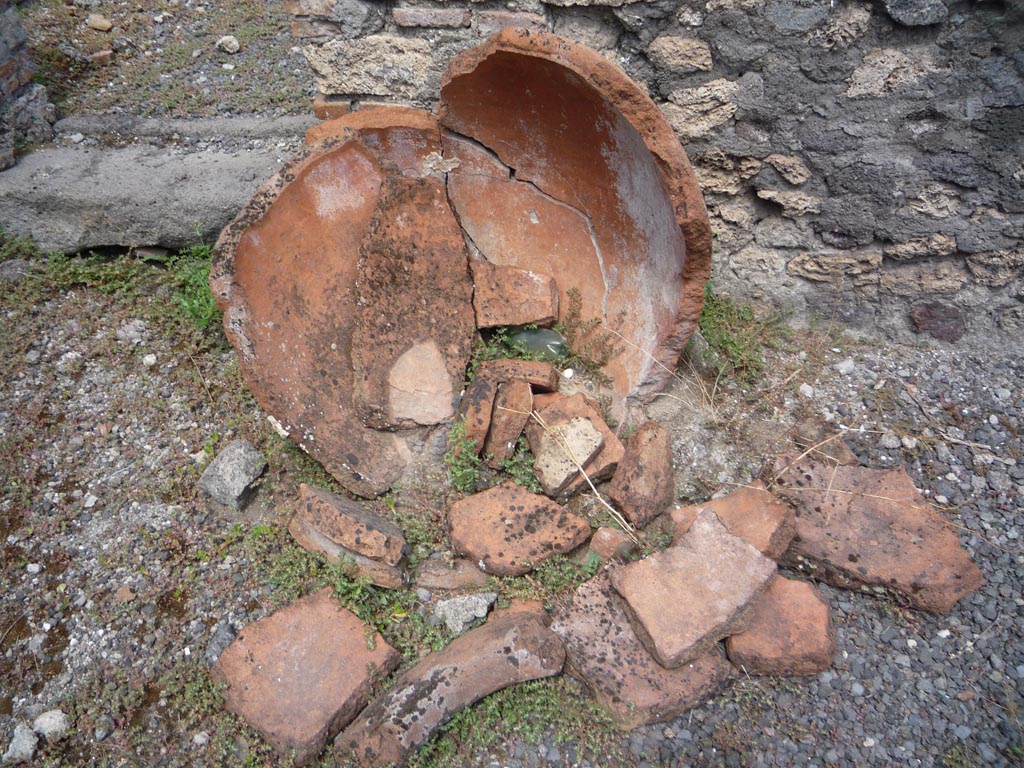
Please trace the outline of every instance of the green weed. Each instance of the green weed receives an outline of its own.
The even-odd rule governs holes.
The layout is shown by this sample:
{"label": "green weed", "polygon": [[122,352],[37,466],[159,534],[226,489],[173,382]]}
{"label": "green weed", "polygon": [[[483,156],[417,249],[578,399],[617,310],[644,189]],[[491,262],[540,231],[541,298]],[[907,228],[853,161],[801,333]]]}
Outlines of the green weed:
{"label": "green weed", "polygon": [[476,452],[474,442],[467,436],[465,418],[454,421],[448,436],[448,447],[444,457],[444,461],[447,471],[447,479],[452,488],[462,493],[469,493],[475,491],[480,480],[482,463]]}
{"label": "green weed", "polygon": [[579,683],[564,675],[511,686],[495,693],[459,713],[419,750],[408,764],[414,768],[455,768],[464,764],[467,756],[491,753],[505,747],[515,738],[535,745],[549,732],[558,743],[575,742],[579,750],[578,757],[605,766],[622,766],[628,764],[626,756],[618,745],[620,738],[608,713],[588,696]]}
{"label": "green weed", "polygon": [[541,601],[547,609],[553,607],[581,584],[594,576],[600,569],[600,558],[594,553],[589,553],[586,559],[582,561],[565,555],[556,555],[543,561],[526,577],[503,577],[500,581],[501,595],[506,598],[517,598]]}
{"label": "green weed", "polygon": [[765,370],[764,348],[776,346],[788,333],[778,315],[759,320],[751,306],[737,303],[727,296],[716,294],[710,283],[705,288],[705,300],[699,323],[702,334],[715,354],[712,360],[719,374],[730,373],[743,383],[755,383],[762,378]]}
{"label": "green weed", "polygon": [[209,283],[211,248],[206,245],[196,245],[179,252],[169,263],[177,287],[176,300],[181,311],[196,324],[198,328],[203,329],[220,321],[221,312],[217,309]]}
{"label": "green weed", "polygon": [[528,442],[524,435],[519,437],[513,457],[501,462],[499,469],[514,482],[533,493],[542,493],[542,488],[534,472],[534,464],[535,458],[530,450]]}

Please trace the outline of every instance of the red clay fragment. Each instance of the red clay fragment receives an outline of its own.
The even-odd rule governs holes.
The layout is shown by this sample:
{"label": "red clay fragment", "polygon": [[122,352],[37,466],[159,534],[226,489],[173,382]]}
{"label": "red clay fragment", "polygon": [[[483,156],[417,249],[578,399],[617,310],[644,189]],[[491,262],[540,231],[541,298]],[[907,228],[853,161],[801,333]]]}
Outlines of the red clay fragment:
{"label": "red clay fragment", "polygon": [[263,735],[274,748],[300,766],[312,761],[336,733],[357,715],[368,700],[374,673],[386,677],[397,665],[401,657],[379,634],[373,633],[368,644],[367,627],[356,615],[338,605],[329,587],[295,602],[245,628],[220,656],[213,673],[228,684],[224,692],[225,707],[246,720]]}
{"label": "red clay fragment", "polygon": [[532,411],[533,397],[530,384],[524,380],[512,380],[501,385],[495,399],[490,428],[485,447],[485,452],[488,456],[487,463],[491,468],[498,468],[514,455],[519,438],[529,419]]}
{"label": "red clay fragment", "polygon": [[948,613],[958,600],[979,588],[983,582],[981,571],[960,544],[956,531],[931,508],[904,470],[880,470],[854,466],[839,466],[782,456],[775,462],[776,492],[795,506],[796,536],[781,561],[815,578],[843,588],[873,587],[891,589],[904,595],[914,607],[935,613]]}
{"label": "red clay fragment", "polygon": [[535,324],[542,326],[550,325],[558,319],[558,288],[553,278],[524,270],[494,265],[480,260],[470,260],[474,286],[473,301],[478,328]]}

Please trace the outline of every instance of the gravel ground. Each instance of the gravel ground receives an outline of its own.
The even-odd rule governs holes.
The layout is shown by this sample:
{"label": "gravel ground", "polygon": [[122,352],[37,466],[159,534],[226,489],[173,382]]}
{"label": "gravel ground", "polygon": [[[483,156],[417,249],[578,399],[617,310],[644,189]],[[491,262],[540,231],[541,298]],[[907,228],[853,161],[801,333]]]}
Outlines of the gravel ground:
{"label": "gravel ground", "polygon": [[[256,735],[220,711],[205,669],[236,631],[289,599],[303,582],[279,523],[298,480],[324,480],[309,460],[274,435],[240,379],[234,356],[217,330],[200,331],[181,318],[164,268],[133,263],[129,276],[5,289],[0,304],[0,538],[4,550],[0,604],[0,751],[12,740],[16,727],[57,706],[73,718],[67,738],[38,746],[40,765],[205,765],[276,764]],[[790,350],[771,353],[768,381],[750,392],[731,382],[722,387],[716,420],[675,412],[673,424],[702,438],[676,441],[686,486],[706,493],[751,478],[769,449],[766,438],[815,413],[850,430],[848,441],[868,467],[903,466],[953,525],[985,576],[985,586],[944,617],[907,610],[898,601],[825,588],[839,630],[835,667],[813,678],[740,680],[720,697],[672,722],[635,731],[620,744],[627,764],[643,766],[724,765],[1024,765],[1021,707],[1024,690],[1022,507],[1024,488],[1024,363],[1021,349],[957,350],[936,346],[898,347],[821,330],[797,335]],[[31,5],[23,18],[38,50],[49,44],[74,64],[50,69],[64,116],[79,119],[104,111],[143,116],[277,115],[307,112],[311,79],[279,15],[253,15],[262,3],[165,4],[143,1],[127,5]],[[196,496],[195,482],[209,457],[235,437],[248,437],[267,454],[271,465],[256,503],[241,517],[210,509]],[[537,746],[510,737],[500,755],[466,754],[463,764],[483,766],[599,765],[550,735]],[[86,10],[103,12],[115,22],[113,41],[83,30]],[[226,33],[244,40],[239,59],[216,53],[215,42]],[[115,49],[115,63],[98,67],[81,59],[108,43]]]}

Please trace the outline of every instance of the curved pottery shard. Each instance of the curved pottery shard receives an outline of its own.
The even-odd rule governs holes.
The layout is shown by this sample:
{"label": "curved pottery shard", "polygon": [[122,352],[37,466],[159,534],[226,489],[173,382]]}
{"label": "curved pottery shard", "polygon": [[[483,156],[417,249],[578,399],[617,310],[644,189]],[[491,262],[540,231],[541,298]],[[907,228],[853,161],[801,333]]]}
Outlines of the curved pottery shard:
{"label": "curved pottery shard", "polygon": [[289,164],[259,191],[217,242],[210,284],[225,316],[226,333],[240,353],[242,369],[258,401],[290,437],[324,465],[345,487],[365,497],[383,493],[404,471],[407,453],[400,442],[402,428],[437,423],[453,415],[475,332],[464,240],[447,202],[443,174],[431,172],[429,156],[440,151],[439,129],[432,115],[408,109],[382,109],[334,122],[322,141]]}
{"label": "curved pottery shard", "polygon": [[398,479],[424,443],[422,431],[454,416],[475,334],[470,259],[481,259],[555,278],[563,321],[578,292],[581,324],[616,350],[605,370],[613,381],[613,412],[654,393],[665,381],[698,320],[710,264],[710,232],[706,211],[686,156],[660,111],[630,79],[593,51],[552,35],[507,29],[453,60],[442,81],[440,116],[405,107],[366,109],[312,128],[306,137],[311,146],[264,186],[219,238],[211,271],[211,285],[254,396],[280,427],[350,490],[365,497],[380,494]]}
{"label": "curved pottery shard", "polygon": [[[604,331],[619,350],[606,368],[619,398],[643,399],[662,387],[698,320],[710,267],[710,228],[700,191],[684,151],[657,107],[625,74],[592,50],[552,35],[510,28],[452,60],[442,81],[440,113],[446,153],[465,161],[448,175],[448,190],[460,222],[486,260],[556,277],[561,293],[562,320],[569,305],[567,294],[573,287],[580,292],[583,320],[601,319]],[[489,165],[481,155],[492,154]]]}

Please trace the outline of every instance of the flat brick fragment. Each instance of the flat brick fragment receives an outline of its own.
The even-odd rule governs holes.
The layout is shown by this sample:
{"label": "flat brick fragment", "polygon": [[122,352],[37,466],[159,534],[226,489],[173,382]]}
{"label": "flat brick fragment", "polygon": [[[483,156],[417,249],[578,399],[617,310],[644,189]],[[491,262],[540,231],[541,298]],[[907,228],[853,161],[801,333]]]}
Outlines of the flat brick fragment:
{"label": "flat brick fragment", "polygon": [[323,534],[306,519],[299,515],[293,515],[288,525],[289,532],[299,545],[310,551],[322,553],[332,563],[346,562],[355,576],[369,579],[374,584],[387,588],[395,589],[404,587],[408,581],[404,568],[389,565],[383,562],[366,557],[337,543]]}
{"label": "flat brick fragment", "polygon": [[557,636],[529,613],[504,613],[494,616],[483,625],[456,638],[444,650],[430,654],[402,675],[335,739],[335,756],[344,765],[350,760],[362,768],[376,768],[387,765],[400,765],[441,726],[461,710],[489,694],[513,684],[559,674],[564,663],[565,652]]}
{"label": "flat brick fragment", "polygon": [[656,421],[648,421],[641,426],[627,443],[623,457],[619,464],[611,483],[609,495],[631,524],[643,528],[653,519],[667,510],[672,501],[674,493],[674,482],[671,439],[668,430]]}
{"label": "flat brick fragment", "polygon": [[673,510],[671,514],[674,524],[674,543],[678,543],[687,531],[699,512],[704,509],[712,511],[732,534],[739,537],[768,557],[778,561],[792,540],[795,532],[793,510],[769,492],[761,481],[755,481],[722,497],[698,504]]}
{"label": "flat brick fragment", "polygon": [[506,382],[516,380],[527,380],[535,391],[544,392],[557,392],[560,374],[557,368],[548,362],[504,359],[483,362],[480,366],[478,375],[487,376],[499,382]]}
{"label": "flat brick fragment", "polygon": [[829,606],[814,586],[806,582],[788,579],[778,576],[753,607],[748,617],[746,630],[725,640],[728,656],[733,664],[748,674],[771,675],[812,675],[831,667],[836,651],[836,634],[831,618]]}
{"label": "flat brick fragment", "polygon": [[493,575],[512,576],[527,573],[548,557],[572,551],[586,540],[591,530],[587,522],[545,497],[530,493],[515,483],[508,482],[455,502],[449,510],[448,518],[453,546],[478,564],[481,570]]}
{"label": "flat brick fragment", "polygon": [[753,603],[768,586],[776,571],[776,565],[743,540],[731,534],[711,511],[702,510],[688,532],[679,543],[663,551],[611,572],[611,583],[622,597],[633,627],[641,641],[660,665],[670,668],[677,667],[702,655],[717,641],[744,628],[746,615]]}
{"label": "flat brick fragment", "polygon": [[483,11],[475,14],[476,26],[481,35],[490,35],[508,27],[516,27],[535,30],[545,30],[547,26],[547,19],[543,14],[509,11]]}
{"label": "flat brick fragment", "polygon": [[400,529],[393,523],[379,516],[360,503],[315,487],[301,483],[295,512],[325,536],[348,549],[369,558],[394,566],[402,560],[404,554],[405,540]]}
{"label": "flat brick fragment", "polygon": [[983,582],[981,571],[961,546],[956,531],[932,509],[904,470],[883,470],[828,464],[783,455],[777,460],[774,472],[777,479],[776,492],[794,505],[796,535],[781,562],[820,580],[844,588],[884,588],[903,594],[914,607],[935,613],[948,613],[958,600],[979,588]]}
{"label": "flat brick fragment", "polygon": [[489,432],[485,445],[485,453],[488,457],[487,464],[493,468],[499,468],[503,462],[511,458],[515,452],[518,440],[530,418],[533,405],[533,397],[530,383],[524,380],[513,380],[500,385],[494,404]]}
{"label": "flat brick fragment", "polygon": [[387,676],[397,665],[401,656],[376,632],[368,636],[368,627],[354,614],[339,606],[328,587],[296,602],[245,628],[220,656],[213,673],[228,684],[224,692],[225,707],[255,727],[282,756],[292,756],[295,765],[306,765],[321,752],[327,742],[367,704],[374,675]]}
{"label": "flat brick fragment", "polygon": [[558,288],[553,277],[511,267],[496,265],[480,260],[472,260],[470,264],[474,285],[473,303],[476,315],[477,327],[482,328],[536,324],[542,326],[552,325],[558,318]]}
{"label": "flat brick fragment", "polygon": [[346,99],[339,99],[322,94],[318,94],[314,99],[312,107],[315,116],[322,120],[335,119],[347,114],[351,111],[351,101]]}
{"label": "flat brick fragment", "polygon": [[[624,449],[621,442],[604,421],[598,405],[580,392],[569,397],[559,396],[552,396],[543,400],[539,397],[535,402],[535,409],[540,420],[534,419],[527,425],[526,434],[535,457],[541,444],[544,428],[541,423],[550,428],[554,426],[567,423],[577,417],[587,419],[601,434],[603,441],[602,448],[586,467],[586,473],[593,482],[607,478],[615,471],[624,454]],[[581,475],[571,482],[561,493],[562,498],[569,497],[585,484],[586,480]]]}
{"label": "flat brick fragment", "polygon": [[566,649],[566,671],[586,685],[600,703],[608,709],[620,727],[627,729],[671,719],[712,697],[737,673],[716,648],[674,669],[666,669],[656,662],[636,636],[619,595],[611,588],[607,574],[602,574],[580,585],[568,606],[556,612],[550,628],[562,639]]}

